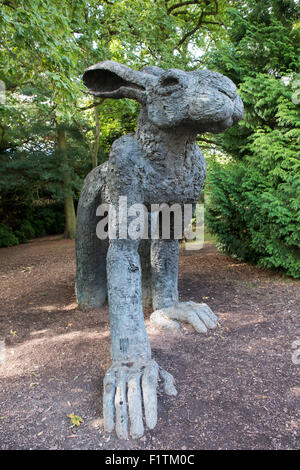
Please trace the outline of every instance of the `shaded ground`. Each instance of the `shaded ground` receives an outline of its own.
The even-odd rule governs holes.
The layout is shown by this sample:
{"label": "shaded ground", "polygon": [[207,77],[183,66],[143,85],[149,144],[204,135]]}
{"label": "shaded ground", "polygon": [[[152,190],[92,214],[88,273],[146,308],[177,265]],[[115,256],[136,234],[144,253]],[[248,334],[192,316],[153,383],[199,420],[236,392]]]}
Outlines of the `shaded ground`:
{"label": "shaded ground", "polygon": [[[175,376],[179,395],[175,398],[159,397],[159,421],[156,428],[137,441],[120,441],[104,433],[102,426],[102,382],[104,374],[110,363],[107,307],[88,313],[80,312],[77,308],[74,293],[74,243],[54,237],[44,237],[28,244],[0,250],[0,395],[0,449],[7,449],[234,449],[299,449],[300,423],[300,366],[292,363],[292,343],[300,337],[300,283],[238,262],[217,252],[213,244],[208,244],[200,251],[182,253],[180,264],[180,291],[182,300],[204,301],[220,316],[222,327],[206,336],[198,334],[188,327],[174,333],[168,333],[148,327],[154,356],[160,364]],[[70,412],[81,416],[84,420],[80,427],[71,429],[67,416]]]}

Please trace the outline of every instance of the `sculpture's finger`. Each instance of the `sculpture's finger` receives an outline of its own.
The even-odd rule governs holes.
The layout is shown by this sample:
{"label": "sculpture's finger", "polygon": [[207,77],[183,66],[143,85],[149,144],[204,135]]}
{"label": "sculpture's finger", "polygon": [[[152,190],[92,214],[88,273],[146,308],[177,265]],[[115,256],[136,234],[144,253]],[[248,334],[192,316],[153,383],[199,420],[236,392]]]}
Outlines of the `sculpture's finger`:
{"label": "sculpture's finger", "polygon": [[206,310],[208,314],[216,323],[217,324],[219,324],[219,319],[217,315],[213,312],[207,304],[202,304],[205,305],[206,309]]}
{"label": "sculpture's finger", "polygon": [[116,379],[115,374],[112,370],[108,370],[104,378],[104,384],[103,405],[104,429],[108,432],[112,432],[114,428],[114,402],[116,386]]}
{"label": "sculpture's finger", "polygon": [[146,424],[148,428],[153,429],[157,422],[157,393],[158,371],[158,366],[155,361],[151,361],[151,362],[145,369],[143,373],[142,380],[143,400],[144,404],[145,416]]}
{"label": "sculpture's finger", "polygon": [[194,308],[199,308],[199,307],[208,314],[208,315],[214,322],[218,323],[219,320],[217,316],[210,308],[206,303],[198,303],[191,301],[190,301],[186,304]]}
{"label": "sculpture's finger", "polygon": [[177,321],[170,318],[160,310],[157,310],[152,313],[150,317],[150,321],[157,326],[161,328],[170,329],[180,329],[180,325]]}
{"label": "sculpture's finger", "polygon": [[141,393],[140,374],[134,374],[129,377],[128,382],[128,407],[130,422],[130,435],[134,438],[138,438],[142,436],[144,432],[143,420],[142,413],[142,398]]}
{"label": "sculpture's finger", "polygon": [[171,374],[160,367],[159,370],[160,377],[162,378],[163,382],[163,389],[166,394],[171,396],[175,396],[177,395],[177,391],[175,386],[174,383],[174,378]]}
{"label": "sculpture's finger", "polygon": [[128,423],[127,412],[126,389],[126,376],[125,371],[121,370],[118,374],[117,379],[117,384],[115,396],[116,423],[116,432],[119,438],[124,439],[128,439]]}
{"label": "sculpture's finger", "polygon": [[203,333],[207,333],[207,328],[196,312],[192,310],[191,309],[188,313],[186,321],[188,321],[194,328],[197,332]]}
{"label": "sculpture's finger", "polygon": [[208,329],[212,329],[216,328],[217,324],[215,320],[209,315],[208,308],[207,308],[204,306],[197,304],[196,305],[192,307],[197,314],[200,319],[205,325]]}

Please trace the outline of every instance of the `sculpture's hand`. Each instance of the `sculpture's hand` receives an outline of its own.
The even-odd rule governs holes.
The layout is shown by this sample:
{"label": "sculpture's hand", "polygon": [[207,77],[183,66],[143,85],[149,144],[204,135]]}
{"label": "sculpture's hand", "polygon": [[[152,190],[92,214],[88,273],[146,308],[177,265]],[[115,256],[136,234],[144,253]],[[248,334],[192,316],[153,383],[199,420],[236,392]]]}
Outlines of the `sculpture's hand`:
{"label": "sculpture's hand", "polygon": [[163,382],[163,390],[169,395],[176,395],[177,393],[174,382],[173,376],[161,368],[153,359],[146,361],[138,360],[135,362],[114,362],[107,372],[104,379],[104,397],[103,401],[104,427],[107,432],[111,432],[115,428],[119,438],[128,439],[128,427],[130,432],[131,437],[136,438],[141,437],[144,432],[142,405],[144,405],[145,421],[148,428],[153,429],[157,422],[157,388],[159,375]]}
{"label": "sculpture's hand", "polygon": [[180,328],[179,321],[190,323],[198,333],[207,333],[207,329],[214,329],[219,325],[218,318],[205,303],[197,303],[190,301],[188,302],[180,302],[170,307],[157,310],[152,313],[150,317],[151,322],[162,328],[176,329]]}

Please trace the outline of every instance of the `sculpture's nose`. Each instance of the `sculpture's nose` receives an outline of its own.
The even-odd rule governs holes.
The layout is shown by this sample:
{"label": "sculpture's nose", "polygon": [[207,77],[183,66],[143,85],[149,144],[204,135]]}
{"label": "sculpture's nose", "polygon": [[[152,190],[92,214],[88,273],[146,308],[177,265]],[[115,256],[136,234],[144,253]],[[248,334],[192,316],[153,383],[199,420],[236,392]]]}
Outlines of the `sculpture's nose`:
{"label": "sculpture's nose", "polygon": [[232,115],[233,111],[233,104],[230,100],[220,93],[217,93],[215,89],[206,88],[205,90],[203,89],[197,90],[197,93],[191,94],[189,105],[189,110],[190,118],[196,121],[204,121],[208,120],[212,121],[216,121],[227,118]]}

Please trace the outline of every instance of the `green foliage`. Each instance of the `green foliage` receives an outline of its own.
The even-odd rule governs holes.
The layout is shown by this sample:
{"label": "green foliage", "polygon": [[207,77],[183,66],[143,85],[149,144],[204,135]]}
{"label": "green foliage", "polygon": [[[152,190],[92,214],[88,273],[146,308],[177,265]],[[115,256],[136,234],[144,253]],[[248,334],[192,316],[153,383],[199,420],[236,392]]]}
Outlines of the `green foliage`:
{"label": "green foliage", "polygon": [[72,413],[70,414],[68,414],[68,418],[70,419],[71,427],[72,428],[76,426],[77,427],[81,425],[82,422],[83,424],[83,418],[79,416]]}
{"label": "green foliage", "polygon": [[35,233],[34,227],[32,225],[29,221],[30,220],[26,220],[24,221],[23,221],[19,229],[15,231],[15,233],[18,237],[19,241],[23,243],[27,242],[31,239],[35,237],[36,234]]}
{"label": "green foliage", "polygon": [[35,232],[35,236],[41,236],[47,234],[58,234],[63,232],[64,228],[64,217],[63,208],[62,204],[54,203],[42,206],[37,206],[34,208],[33,215],[31,223],[33,224]]}
{"label": "green foliage", "polygon": [[[208,228],[212,233],[216,234],[220,248],[239,259],[254,263],[266,268],[276,268],[293,277],[300,277],[300,213],[299,176],[300,166],[299,162],[290,163],[282,158],[281,163],[283,167],[290,165],[291,173],[298,170],[298,176],[294,178],[290,176],[286,181],[265,178],[260,166],[262,160],[259,154],[244,162],[223,164],[212,162],[209,169],[208,184],[211,192],[207,209],[206,220]],[[270,172],[276,168],[275,162],[268,168],[263,164],[265,171]],[[294,190],[298,186],[298,193]]]}
{"label": "green foliage", "polygon": [[[98,159],[99,164],[107,159],[112,142],[125,133],[134,131],[139,107],[130,100],[115,101],[107,100],[99,106],[99,117],[91,108],[92,98],[84,92],[81,76],[85,67],[102,60],[113,59],[136,68],[151,64],[169,67],[195,68],[193,48],[206,47],[206,42],[225,31],[223,24],[226,0],[199,0],[182,5],[174,0],[159,0],[154,3],[150,0],[118,0],[103,2],[96,0],[28,0],[24,1],[6,0],[0,2],[0,78],[6,85],[6,104],[0,106],[0,219],[16,233],[22,242],[53,230],[43,220],[32,220],[29,209],[37,202],[47,200],[69,202],[64,206],[72,209],[73,199],[77,200],[83,179]],[[58,129],[65,130],[65,145],[59,149]]]}
{"label": "green foliage", "polygon": [[35,237],[39,237],[48,234],[58,234],[63,233],[65,220],[64,218],[63,203],[41,203],[37,205],[25,205],[23,204],[8,217],[7,220],[11,225],[0,224],[0,246],[11,246],[20,243],[25,243]]}
{"label": "green foliage", "polygon": [[11,228],[3,224],[0,224],[0,247],[7,247],[15,245],[19,243],[19,241],[15,234],[13,232]]}
{"label": "green foliage", "polygon": [[[223,249],[241,259],[256,263],[264,267],[278,269],[291,276],[300,278],[300,125],[299,105],[294,104],[292,98],[293,93],[292,84],[300,65],[299,56],[299,30],[295,21],[295,1],[268,0],[266,9],[257,9],[263,3],[250,1],[244,3],[244,17],[241,11],[231,10],[232,28],[229,33],[230,41],[212,54],[210,60],[218,70],[229,75],[238,82],[241,96],[245,106],[245,116],[238,126],[227,131],[216,140],[220,149],[227,154],[227,162],[211,161],[208,178],[209,202],[207,209],[207,220],[209,230],[216,234],[220,245]],[[286,16],[284,6],[289,8],[290,16]],[[231,57],[229,51],[233,52]]]}

